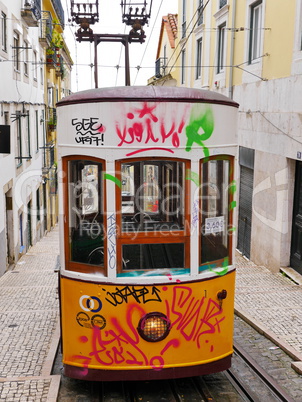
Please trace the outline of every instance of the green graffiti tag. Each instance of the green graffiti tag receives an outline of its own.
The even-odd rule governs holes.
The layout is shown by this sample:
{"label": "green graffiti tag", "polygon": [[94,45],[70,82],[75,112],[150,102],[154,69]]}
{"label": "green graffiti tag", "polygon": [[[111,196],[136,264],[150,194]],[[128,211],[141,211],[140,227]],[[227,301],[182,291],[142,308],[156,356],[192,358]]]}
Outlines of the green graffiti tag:
{"label": "green graffiti tag", "polygon": [[109,180],[113,182],[119,187],[121,188],[121,181],[117,178],[114,176],[107,173],[104,174],[104,179]]}
{"label": "green graffiti tag", "polygon": [[200,109],[200,104],[193,107],[190,118],[190,122],[188,126],[186,126],[186,133],[187,139],[185,151],[190,152],[194,143],[195,143],[203,148],[203,150],[205,157],[209,157],[209,149],[205,146],[204,141],[208,140],[211,136],[213,132],[214,126],[214,118],[212,110],[210,107]]}
{"label": "green graffiti tag", "polygon": [[199,174],[192,171],[188,169],[187,171],[186,180],[190,180],[195,183],[196,186],[198,187],[200,185]]}
{"label": "green graffiti tag", "polygon": [[233,210],[236,206],[237,205],[236,201],[231,201],[231,203],[229,205],[229,211]]}
{"label": "green graffiti tag", "polygon": [[[208,263],[207,265],[199,267],[199,273],[203,271],[208,270],[220,276],[226,275],[229,269],[229,261],[228,257],[225,257],[222,263],[222,267],[218,267],[216,263]],[[221,268],[221,270],[217,271],[217,268]]]}
{"label": "green graffiti tag", "polygon": [[230,194],[234,195],[237,190],[236,181],[234,180],[230,183],[229,190]]}

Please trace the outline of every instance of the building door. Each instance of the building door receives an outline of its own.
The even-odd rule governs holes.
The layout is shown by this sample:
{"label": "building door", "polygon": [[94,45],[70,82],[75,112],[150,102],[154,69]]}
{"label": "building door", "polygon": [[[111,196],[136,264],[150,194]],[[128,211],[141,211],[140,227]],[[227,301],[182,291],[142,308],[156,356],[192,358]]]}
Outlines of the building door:
{"label": "building door", "polygon": [[44,224],[44,232],[48,231],[47,230],[47,189],[46,182],[43,182],[43,206]]}
{"label": "building door", "polygon": [[31,245],[32,247],[32,235],[31,218],[31,203],[30,201],[27,205],[27,250]]}
{"label": "building door", "polygon": [[11,190],[5,194],[6,216],[6,250],[7,262],[7,266],[13,264],[14,260],[13,238],[14,229],[13,226],[13,199],[11,195]]}
{"label": "building door", "polygon": [[254,150],[246,148],[240,147],[239,152],[240,174],[239,208],[238,225],[238,237],[237,248],[242,254],[248,258],[250,258],[251,237],[252,219],[252,198],[253,194],[254,160]]}
{"label": "building door", "polygon": [[296,168],[295,187],[294,200],[293,215],[292,230],[291,253],[290,263],[291,267],[301,274],[302,274],[302,162],[297,161]]}

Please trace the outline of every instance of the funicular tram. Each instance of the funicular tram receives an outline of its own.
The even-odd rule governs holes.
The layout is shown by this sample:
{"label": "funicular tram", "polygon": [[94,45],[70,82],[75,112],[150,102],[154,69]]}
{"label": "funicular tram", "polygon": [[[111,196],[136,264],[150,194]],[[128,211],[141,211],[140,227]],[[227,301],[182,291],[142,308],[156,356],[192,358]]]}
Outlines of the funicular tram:
{"label": "funicular tram", "polygon": [[195,89],[159,87],[121,87],[89,90],[77,93],[63,99],[57,104],[58,124],[58,157],[61,176],[59,186],[61,254],[60,291],[61,325],[64,374],[70,377],[89,380],[137,380],[171,378],[207,374],[226,369],[231,365],[233,331],[235,270],[233,265],[234,251],[234,223],[235,191],[234,170],[236,155],[237,103],[219,94]]}

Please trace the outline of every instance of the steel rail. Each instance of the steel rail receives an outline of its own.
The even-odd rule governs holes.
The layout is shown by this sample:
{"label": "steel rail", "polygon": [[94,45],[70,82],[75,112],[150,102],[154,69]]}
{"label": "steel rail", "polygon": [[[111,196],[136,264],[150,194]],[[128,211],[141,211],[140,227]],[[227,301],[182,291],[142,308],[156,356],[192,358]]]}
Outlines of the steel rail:
{"label": "steel rail", "polygon": [[[271,391],[278,398],[283,402],[296,402],[282,387],[280,387],[276,380],[267,373],[265,371],[246,351],[235,342],[234,343],[234,352],[255,372],[264,383]],[[244,394],[246,396],[252,401],[258,400],[257,398],[247,392],[243,390],[242,382],[238,380],[235,374],[230,369],[226,371],[231,378],[238,384],[241,390]]]}

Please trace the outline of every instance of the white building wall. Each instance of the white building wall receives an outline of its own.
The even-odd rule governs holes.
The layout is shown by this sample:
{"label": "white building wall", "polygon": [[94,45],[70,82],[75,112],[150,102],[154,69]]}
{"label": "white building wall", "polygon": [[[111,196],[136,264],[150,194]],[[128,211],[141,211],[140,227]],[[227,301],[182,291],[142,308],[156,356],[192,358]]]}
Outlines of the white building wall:
{"label": "white building wall", "polygon": [[302,159],[302,111],[301,106],[302,74],[278,79],[247,84],[235,87],[234,98],[240,105],[239,122],[239,145],[248,148],[255,149],[254,182],[253,201],[251,259],[256,263],[265,265],[274,271],[278,272],[281,266],[288,266],[290,262],[290,253],[295,174],[295,162]]}
{"label": "white building wall", "polygon": [[[0,5],[0,21],[3,25],[3,12],[6,16],[6,50],[3,45],[4,41],[2,28],[0,32],[0,74],[2,78],[0,90],[0,125],[8,124],[10,128],[11,151],[9,155],[0,154],[0,245],[0,276],[4,273],[9,264],[16,262],[21,252],[26,252],[29,245],[29,239],[27,233],[27,203],[31,200],[32,206],[36,207],[36,192],[42,183],[43,149],[39,148],[44,145],[44,127],[41,121],[44,108],[44,84],[42,79],[40,59],[44,59],[43,50],[39,43],[39,27],[28,27],[26,22],[21,16],[23,1],[17,1],[1,0]],[[31,215],[31,242],[34,243],[41,237],[43,224],[37,221],[36,214]],[[22,139],[22,156],[29,158],[16,160],[18,146],[17,138],[18,128],[18,120],[15,115],[17,111],[24,115],[20,118]],[[23,219],[22,223],[23,231],[23,248],[21,248],[20,216],[21,212]],[[19,35],[19,43],[20,49],[14,49],[14,38],[15,34]],[[16,71],[15,64],[16,52],[18,52],[19,60],[19,71]],[[12,209],[7,210],[7,199],[12,200]],[[28,127],[27,112],[29,116],[29,132]],[[28,71],[26,75],[25,65],[27,65]],[[23,49],[26,45],[29,49]],[[41,220],[43,215],[41,210]]]}

